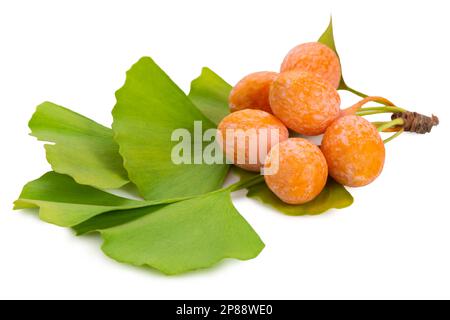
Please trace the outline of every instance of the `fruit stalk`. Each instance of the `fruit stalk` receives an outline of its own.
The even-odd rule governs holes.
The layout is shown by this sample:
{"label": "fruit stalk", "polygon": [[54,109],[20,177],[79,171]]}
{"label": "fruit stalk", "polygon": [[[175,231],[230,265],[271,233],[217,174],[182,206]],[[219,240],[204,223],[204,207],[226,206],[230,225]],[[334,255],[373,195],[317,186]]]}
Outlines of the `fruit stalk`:
{"label": "fruit stalk", "polygon": [[416,112],[405,111],[403,112],[396,112],[391,115],[392,120],[401,119],[403,120],[402,129],[408,132],[412,132],[420,134],[423,134],[431,132],[432,128],[439,124],[439,120],[437,116],[433,115],[430,117],[420,114]]}

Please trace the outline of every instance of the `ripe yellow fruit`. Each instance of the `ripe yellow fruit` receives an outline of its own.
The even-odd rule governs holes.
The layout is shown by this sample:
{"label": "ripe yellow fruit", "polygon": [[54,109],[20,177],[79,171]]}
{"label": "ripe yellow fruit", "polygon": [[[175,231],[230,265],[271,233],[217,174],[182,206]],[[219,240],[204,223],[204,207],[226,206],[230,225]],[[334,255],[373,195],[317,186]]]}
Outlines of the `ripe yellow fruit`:
{"label": "ripe yellow fruit", "polygon": [[330,174],[335,180],[344,185],[352,187],[359,187],[364,186],[374,181],[381,173],[384,165],[385,157],[385,146],[375,126],[365,119],[359,116],[353,115],[348,115],[340,118],[330,125],[326,131],[323,138],[321,149],[327,161]]}
{"label": "ripe yellow fruit", "polygon": [[[260,171],[262,165],[269,150],[279,142],[288,139],[289,133],[287,128],[274,116],[264,111],[252,109],[245,109],[230,114],[223,119],[218,127],[219,134],[218,141],[225,153],[226,157],[230,160],[237,166],[250,171]],[[260,144],[266,141],[266,145]]]}
{"label": "ripe yellow fruit", "polygon": [[326,129],[340,114],[340,97],[336,89],[326,82],[321,80],[312,74],[298,71],[291,71],[279,75],[273,84],[270,93],[270,102],[273,113],[277,117],[289,128],[303,135],[312,136],[324,133]]}
{"label": "ripe yellow fruit", "polygon": [[290,204],[302,204],[310,201],[320,194],[327,182],[328,172],[327,163],[325,158],[319,148],[311,142],[301,138],[291,138],[273,147],[267,156],[264,167],[266,169],[276,167],[278,161],[278,169],[275,174],[264,176],[267,186],[284,202]]}
{"label": "ripe yellow fruit", "polygon": [[281,72],[296,70],[308,72],[316,75],[320,78],[328,83],[335,88],[338,88],[341,78],[341,68],[340,61],[336,53],[327,46],[318,42],[312,42],[299,45],[295,47],[288,53],[283,62],[281,68]]}

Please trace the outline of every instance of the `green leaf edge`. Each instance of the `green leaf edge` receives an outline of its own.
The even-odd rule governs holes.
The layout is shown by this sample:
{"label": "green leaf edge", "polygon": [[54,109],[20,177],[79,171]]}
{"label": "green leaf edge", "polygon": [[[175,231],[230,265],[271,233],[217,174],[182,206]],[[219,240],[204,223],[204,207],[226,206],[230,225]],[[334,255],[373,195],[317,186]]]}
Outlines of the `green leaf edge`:
{"label": "green leaf edge", "polygon": [[[330,177],[327,183],[330,183],[340,187],[339,192],[344,194],[344,196],[340,196],[337,204],[334,204],[325,208],[314,211],[303,212],[296,214],[287,212],[277,208],[277,205],[282,206],[289,208],[295,209],[296,207],[300,208],[309,204],[310,204],[316,200],[313,200],[309,202],[302,205],[290,205],[283,202],[266,186],[257,185],[248,189],[247,197],[251,198],[256,199],[266,206],[276,210],[285,215],[290,216],[315,216],[323,214],[333,209],[342,209],[353,205],[354,199],[350,192],[343,186],[338,183],[331,178]],[[273,199],[277,200],[275,205],[267,200],[255,191],[261,188],[266,188],[262,191],[270,193]],[[328,191],[325,188],[323,192]],[[320,197],[321,193],[317,196]]]}
{"label": "green leaf edge", "polygon": [[[191,81],[188,97],[194,104],[204,115],[206,117],[217,126],[223,118],[229,114],[230,112],[228,105],[228,97],[232,89],[232,86],[216,73],[208,67],[203,67],[199,76]],[[208,82],[209,87],[208,88],[207,96],[201,96],[205,93],[202,85],[204,81]],[[213,100],[214,105],[211,110],[207,110],[212,106],[205,107],[206,102],[204,100],[208,101]]]}
{"label": "green leaf edge", "polygon": [[[340,63],[340,57],[336,47],[334,36],[333,23],[333,19],[334,18],[330,17],[330,21],[328,26],[324,33],[321,36],[318,41],[319,42],[326,45],[335,52],[338,57]],[[344,90],[355,94],[363,98],[367,97],[368,95],[364,93],[358,91],[354,89],[347,85],[344,79],[342,71],[342,64],[341,66],[341,79],[339,85],[338,90]]]}
{"label": "green leaf edge", "polygon": [[91,186],[95,188],[104,189],[113,189],[120,188],[130,183],[129,179],[127,177],[127,173],[124,167],[122,172],[117,172],[118,179],[116,183],[108,184],[101,184],[89,182],[79,178],[79,177],[69,170],[64,169],[63,167],[59,165],[59,161],[55,161],[54,154],[50,149],[57,144],[41,137],[33,131],[33,124],[36,120],[39,115],[40,108],[48,104],[54,105],[84,119],[100,128],[111,131],[111,141],[113,141],[113,134],[112,129],[102,125],[87,117],[72,110],[62,106],[49,101],[45,101],[37,106],[35,111],[29,121],[28,124],[29,129],[31,130],[30,135],[34,137],[39,141],[46,142],[51,142],[44,145],[45,153],[47,162],[49,163],[53,171],[58,173],[67,175],[73,178],[78,184],[83,185]]}
{"label": "green leaf edge", "polygon": [[[45,222],[62,227],[72,227],[80,224],[99,215],[108,213],[114,211],[123,211],[131,209],[135,209],[157,205],[173,203],[184,199],[169,199],[146,201],[135,200],[118,196],[96,188],[78,183],[70,176],[54,172],[48,172],[40,177],[25,184],[19,197],[13,204],[13,210],[28,209],[38,209],[38,215],[39,219]],[[65,176],[71,179],[81,187],[87,189],[91,189],[108,195],[109,196],[129,202],[130,204],[118,206],[110,206],[90,204],[63,202],[25,198],[21,196],[34,184],[38,183],[41,180],[50,174],[56,174],[61,176]],[[100,212],[91,213],[93,214],[83,220],[71,223],[56,222],[52,217],[52,214],[47,214],[53,203],[57,207],[59,206],[68,208],[75,207],[96,209]]]}

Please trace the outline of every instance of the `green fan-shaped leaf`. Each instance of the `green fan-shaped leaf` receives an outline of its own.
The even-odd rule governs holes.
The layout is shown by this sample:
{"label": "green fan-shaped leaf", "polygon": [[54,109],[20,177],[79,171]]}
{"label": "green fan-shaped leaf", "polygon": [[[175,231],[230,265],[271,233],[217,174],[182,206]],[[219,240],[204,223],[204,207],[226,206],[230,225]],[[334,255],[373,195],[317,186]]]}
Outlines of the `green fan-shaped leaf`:
{"label": "green fan-shaped leaf", "polygon": [[229,114],[228,97],[232,87],[208,67],[203,68],[200,76],[192,81],[190,91],[188,96],[200,111],[210,120],[217,125],[218,125],[223,118]]}
{"label": "green fan-shaped leaf", "polygon": [[104,240],[102,250],[109,256],[118,261],[139,266],[148,266],[159,270],[167,274],[177,274],[192,270],[209,267],[226,258],[232,258],[246,260],[256,257],[264,248],[264,244],[252,228],[236,210],[231,201],[229,191],[224,190],[165,206],[158,210],[149,213],[127,223],[103,230],[99,230]]}
{"label": "green fan-shaped leaf", "polygon": [[[334,37],[333,26],[333,22],[331,17],[328,27],[319,39],[318,42],[322,43],[326,45],[335,52],[338,56],[339,58],[339,52],[338,54],[337,50]],[[343,75],[341,75],[341,79],[338,90],[345,90],[353,93],[363,98],[367,97],[367,95],[356,90],[348,86],[345,81]]]}
{"label": "green fan-shaped leaf", "polygon": [[40,208],[40,218],[44,221],[66,227],[73,227],[78,234],[94,231],[99,231],[104,239],[103,251],[115,260],[135,265],[147,265],[168,274],[175,274],[197,269],[210,267],[221,260],[227,258],[246,260],[256,257],[264,247],[260,238],[234,207],[231,201],[229,188],[196,197],[190,198],[155,201],[137,201],[116,196],[89,186],[77,184],[71,177],[53,172],[49,172],[40,178],[27,184],[15,204],[15,209]]}
{"label": "green fan-shaped leaf", "polygon": [[314,200],[302,205],[290,205],[283,202],[263,183],[250,187],[247,196],[251,198],[254,198],[272,207],[285,214],[293,216],[310,215],[317,215],[334,208],[339,209],[347,207],[353,203],[353,198],[349,192],[341,185],[330,178],[322,192]]}
{"label": "green fan-shaped leaf", "polygon": [[[69,227],[77,225],[99,214],[111,211],[142,207],[161,203],[163,201],[140,201],[128,199],[116,196],[89,186],[77,184],[71,177],[53,172],[49,172],[38,179],[30,182],[24,186],[23,190],[17,201],[15,201],[15,209],[34,208],[40,208],[39,215],[42,220],[50,223],[65,227]],[[167,200],[164,202],[170,202],[174,200]]]}
{"label": "green fan-shaped leaf", "polygon": [[78,183],[94,186],[100,188],[118,188],[129,182],[126,171],[123,167],[123,161],[118,152],[118,146],[113,139],[112,130],[70,110],[50,102],[43,102],[37,109],[29,123],[31,134],[40,140],[55,143],[45,145],[47,159],[55,172],[71,175]]}
{"label": "green fan-shaped leaf", "polygon": [[[220,187],[228,170],[228,165],[188,164],[174,164],[171,159],[172,148],[180,142],[170,140],[174,130],[183,128],[194,134],[194,121],[201,121],[203,132],[208,129],[215,128],[214,124],[210,121],[195,107],[191,101],[161,69],[154,62],[151,58],[144,57],[135,64],[127,73],[126,81],[123,87],[116,92],[117,103],[113,111],[113,129],[120,153],[124,159],[124,165],[132,182],[135,183],[144,198],[150,200],[203,194]],[[204,142],[195,140],[192,134],[192,152]]]}

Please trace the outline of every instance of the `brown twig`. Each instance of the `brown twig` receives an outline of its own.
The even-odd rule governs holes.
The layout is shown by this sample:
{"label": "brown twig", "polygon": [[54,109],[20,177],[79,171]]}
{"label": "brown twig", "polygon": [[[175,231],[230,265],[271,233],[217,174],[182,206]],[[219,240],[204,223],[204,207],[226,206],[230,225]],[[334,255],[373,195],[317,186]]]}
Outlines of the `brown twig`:
{"label": "brown twig", "polygon": [[412,132],[420,134],[423,134],[431,132],[432,128],[439,124],[439,119],[434,114],[430,117],[414,112],[404,111],[406,112],[401,112],[393,113],[391,117],[392,120],[400,118],[404,120],[404,124],[401,126],[404,130],[408,132]]}

